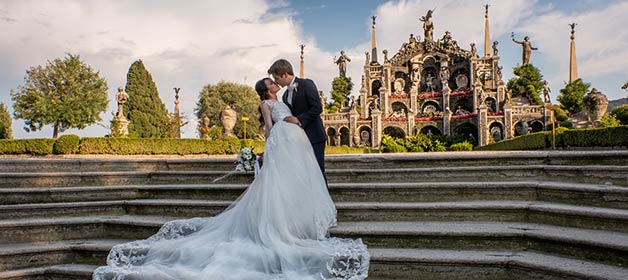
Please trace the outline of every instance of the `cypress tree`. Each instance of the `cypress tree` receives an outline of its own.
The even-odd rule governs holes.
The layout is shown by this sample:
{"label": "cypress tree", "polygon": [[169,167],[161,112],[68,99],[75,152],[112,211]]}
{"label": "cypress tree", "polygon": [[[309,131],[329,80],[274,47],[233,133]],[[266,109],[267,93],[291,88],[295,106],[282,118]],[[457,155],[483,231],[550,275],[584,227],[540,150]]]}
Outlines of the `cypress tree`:
{"label": "cypress tree", "polygon": [[7,108],[4,104],[5,103],[0,103],[0,139],[12,139],[12,119],[10,114]]}
{"label": "cypress tree", "polygon": [[141,59],[137,60],[131,65],[127,74],[127,81],[125,90],[130,97],[124,106],[124,115],[130,123],[129,128],[129,135],[132,137],[147,138],[163,138],[168,137],[169,131],[168,113],[165,106],[160,97],[156,86],[151,75],[146,69]]}

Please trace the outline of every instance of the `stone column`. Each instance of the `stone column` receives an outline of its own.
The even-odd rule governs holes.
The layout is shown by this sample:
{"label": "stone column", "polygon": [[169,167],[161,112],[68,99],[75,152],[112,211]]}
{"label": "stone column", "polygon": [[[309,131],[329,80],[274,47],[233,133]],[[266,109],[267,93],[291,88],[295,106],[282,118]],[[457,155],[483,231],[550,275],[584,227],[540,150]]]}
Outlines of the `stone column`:
{"label": "stone column", "polygon": [[444,109],[443,124],[443,134],[446,135],[451,135],[451,120],[452,112],[448,107]]}
{"label": "stone column", "polygon": [[488,144],[489,134],[488,136],[487,117],[487,108],[486,104],[483,104],[479,106],[478,122],[478,127],[479,131],[478,136],[478,143],[480,146],[484,146]]}
{"label": "stone column", "polygon": [[374,111],[373,109],[372,122],[372,131],[371,135],[372,139],[371,138],[372,147],[376,149],[380,147],[382,134],[382,128],[381,111],[376,109]]}
{"label": "stone column", "polygon": [[358,114],[356,110],[351,110],[349,113],[349,118],[350,144],[349,146],[353,147],[358,145],[360,143],[355,143],[355,138],[357,135],[357,139],[359,139],[359,133],[357,130],[357,124]]}
{"label": "stone column", "polygon": [[413,132],[415,125],[415,121],[414,116],[416,113],[412,110],[410,110],[406,113],[408,113],[407,118],[407,127],[408,135],[414,135]]}
{"label": "stone column", "polygon": [[[504,106],[504,139],[508,139],[513,137],[512,110],[512,104],[511,104],[507,101]],[[508,100],[508,98],[505,99]]]}
{"label": "stone column", "polygon": [[388,102],[389,104],[389,97],[390,91],[386,86],[388,85],[383,85],[380,89],[380,98],[381,102],[380,103],[380,111],[381,109],[383,115],[386,116],[388,116],[390,114],[389,109]]}
{"label": "stone column", "polygon": [[368,113],[369,107],[367,102],[368,100],[367,95],[368,97],[366,88],[363,87],[359,90],[360,94],[360,104],[361,110],[360,114],[362,118],[366,118],[368,117]]}
{"label": "stone column", "polygon": [[479,83],[475,85],[473,89],[473,105],[472,112],[478,112],[478,106],[481,105],[477,103],[483,103],[483,99],[481,102],[477,102],[483,98],[483,91],[482,87]]}

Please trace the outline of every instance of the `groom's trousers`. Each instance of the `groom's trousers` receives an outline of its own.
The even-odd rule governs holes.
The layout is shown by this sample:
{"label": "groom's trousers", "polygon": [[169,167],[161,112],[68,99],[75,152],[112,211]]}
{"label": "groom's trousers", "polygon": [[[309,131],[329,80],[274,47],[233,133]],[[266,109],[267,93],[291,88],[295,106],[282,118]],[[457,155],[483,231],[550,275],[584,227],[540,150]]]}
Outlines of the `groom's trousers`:
{"label": "groom's trousers", "polygon": [[325,178],[326,183],[327,181],[325,170],[324,153],[325,151],[326,141],[322,141],[317,143],[312,143],[313,150],[317,161],[319,166],[322,173]]}

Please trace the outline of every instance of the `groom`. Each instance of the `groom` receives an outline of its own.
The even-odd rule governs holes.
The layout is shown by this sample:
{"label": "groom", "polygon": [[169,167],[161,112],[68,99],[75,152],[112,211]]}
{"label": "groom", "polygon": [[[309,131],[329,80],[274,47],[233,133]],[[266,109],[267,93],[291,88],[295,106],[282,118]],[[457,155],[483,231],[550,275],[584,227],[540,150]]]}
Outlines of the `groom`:
{"label": "groom", "polygon": [[283,102],[288,105],[293,116],[286,117],[284,121],[296,124],[303,128],[312,145],[318,163],[323,175],[325,175],[324,158],[324,153],[326,142],[326,135],[320,115],[322,112],[322,107],[316,86],[312,80],[308,79],[302,79],[294,76],[292,65],[286,59],[279,59],[273,63],[268,70],[268,74],[271,74],[276,83],[283,87],[287,86],[287,90],[283,93]]}

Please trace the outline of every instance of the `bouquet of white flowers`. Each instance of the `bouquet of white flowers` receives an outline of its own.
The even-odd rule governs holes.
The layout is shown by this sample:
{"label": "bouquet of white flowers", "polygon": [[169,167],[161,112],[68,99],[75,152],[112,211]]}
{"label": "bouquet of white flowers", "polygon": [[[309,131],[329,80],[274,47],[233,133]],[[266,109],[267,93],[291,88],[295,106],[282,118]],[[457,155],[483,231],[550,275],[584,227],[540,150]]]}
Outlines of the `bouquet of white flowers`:
{"label": "bouquet of white flowers", "polygon": [[236,167],[236,171],[254,171],[255,167],[256,156],[254,155],[252,147],[245,147],[240,150],[237,156]]}
{"label": "bouquet of white flowers", "polygon": [[236,160],[236,166],[235,170],[213,180],[212,182],[216,182],[232,175],[238,172],[243,172],[255,171],[254,175],[257,176],[260,168],[257,157],[253,152],[253,147],[245,147],[240,150],[237,155]]}

